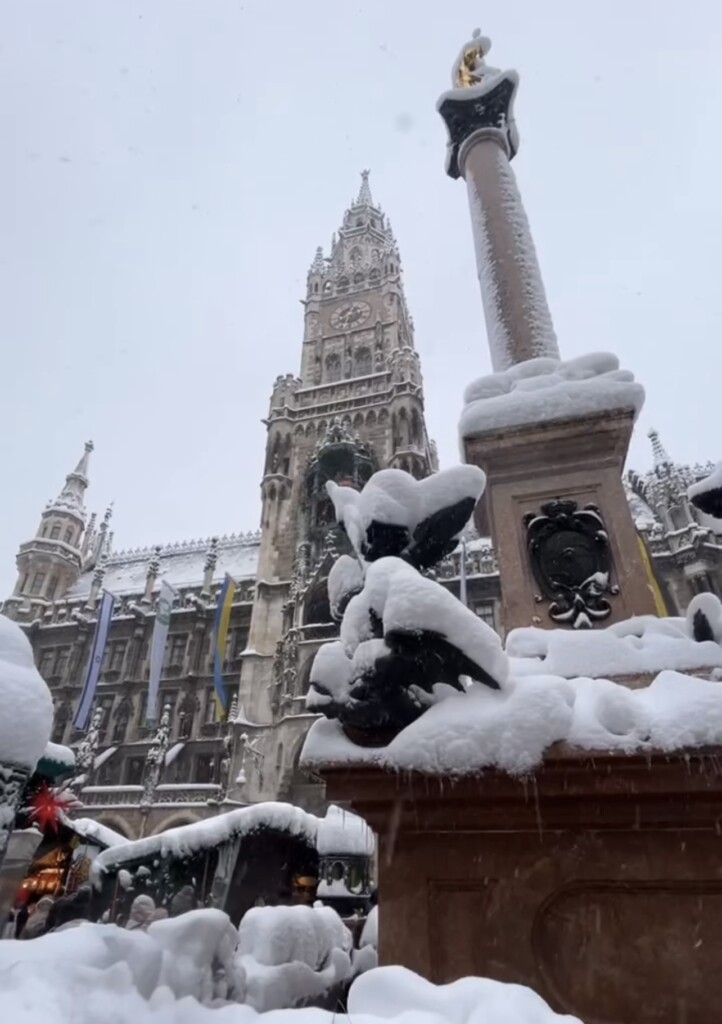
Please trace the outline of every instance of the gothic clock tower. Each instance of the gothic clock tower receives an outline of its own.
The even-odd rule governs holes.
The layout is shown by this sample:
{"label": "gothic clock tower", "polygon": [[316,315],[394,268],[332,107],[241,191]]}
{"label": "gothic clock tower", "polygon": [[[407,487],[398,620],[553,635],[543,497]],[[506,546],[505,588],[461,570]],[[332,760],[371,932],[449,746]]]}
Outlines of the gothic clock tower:
{"label": "gothic clock tower", "polygon": [[[368,171],[363,171],[359,192],[345,213],[327,257],[319,246],[308,273],[300,376],[279,376],[274,385],[267,422],[268,434],[262,492],[262,533],[255,602],[239,697],[250,720],[267,723],[283,712],[283,701],[300,699],[298,643],[332,630],[324,583],[330,566],[345,542],[336,530],[324,483],[331,480],[360,488],[376,469],[399,467],[420,478],[436,469],[436,454],[425,427],[422,378],[403,287],[398,246],[387,217],[371,196]],[[291,662],[281,651],[293,647]]]}

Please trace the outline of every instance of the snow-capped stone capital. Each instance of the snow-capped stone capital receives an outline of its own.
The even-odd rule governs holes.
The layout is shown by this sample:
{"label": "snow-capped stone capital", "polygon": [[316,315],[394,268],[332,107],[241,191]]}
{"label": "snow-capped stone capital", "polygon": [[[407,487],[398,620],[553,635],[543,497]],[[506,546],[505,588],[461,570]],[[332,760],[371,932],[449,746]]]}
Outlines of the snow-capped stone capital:
{"label": "snow-capped stone capital", "polygon": [[503,71],[487,64],[485,59],[491,47],[491,41],[476,29],[469,41],[462,48],[452,68],[452,89],[444,93],[437,103],[437,108],[445,123],[449,134],[446,168],[448,175],[454,178],[464,175],[465,153],[472,139],[481,135],[495,140],[511,159],[518,150],[519,141],[513,114],[513,105],[518,85],[518,74],[512,70]]}

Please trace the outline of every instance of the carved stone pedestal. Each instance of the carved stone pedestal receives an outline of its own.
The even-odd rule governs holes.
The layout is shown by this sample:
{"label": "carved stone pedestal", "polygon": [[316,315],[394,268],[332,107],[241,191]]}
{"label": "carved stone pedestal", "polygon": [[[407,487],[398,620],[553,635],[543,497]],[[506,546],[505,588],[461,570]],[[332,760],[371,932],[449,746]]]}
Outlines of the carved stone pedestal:
{"label": "carved stone pedestal", "polygon": [[324,773],[329,800],[346,803],[363,816],[379,835],[380,964],[401,964],[439,984],[472,974],[531,986],[557,1010],[579,1016],[587,1024],[718,1024],[722,999],[722,779],[718,750],[671,756],[584,755],[562,747],[551,752],[533,781],[522,782],[496,772],[457,781],[418,775],[406,777],[368,768],[328,768]]}
{"label": "carved stone pedestal", "polygon": [[[608,602],[610,614],[596,620],[602,626],[640,614],[657,614],[653,591],[640,554],[639,543],[622,483],[622,473],[633,425],[632,412],[616,412],[552,423],[541,423],[489,432],[464,439],[465,461],[481,467],[488,476],[483,508],[478,511],[479,530],[483,533],[487,516],[500,567],[503,627],[506,631],[519,626],[557,627],[565,622],[551,617],[553,600],[541,588],[528,551],[530,536],[525,518],[529,512],[540,516],[544,504],[558,499],[575,501],[580,511],[588,504],[598,507],[602,528],[608,539],[608,554],[611,560],[611,592],[601,595],[602,602]],[[563,555],[565,544],[556,545]]]}

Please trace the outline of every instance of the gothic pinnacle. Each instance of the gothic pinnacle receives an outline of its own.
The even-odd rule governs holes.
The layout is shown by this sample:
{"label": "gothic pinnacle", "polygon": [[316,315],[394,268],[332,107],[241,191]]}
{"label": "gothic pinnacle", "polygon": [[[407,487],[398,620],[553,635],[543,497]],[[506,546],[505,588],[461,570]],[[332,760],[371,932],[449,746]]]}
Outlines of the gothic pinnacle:
{"label": "gothic pinnacle", "polygon": [[354,204],[356,206],[374,206],[369,183],[369,179],[370,171],[367,169],[361,172],[362,181],[357,198]]}
{"label": "gothic pinnacle", "polygon": [[672,461],[662,443],[657,430],[653,428],[647,432],[651,442],[653,453],[653,463],[655,467],[659,466],[670,465]]}
{"label": "gothic pinnacle", "polygon": [[321,273],[324,268],[323,250],[321,246],[317,246],[314,258],[310,268],[310,273]]}

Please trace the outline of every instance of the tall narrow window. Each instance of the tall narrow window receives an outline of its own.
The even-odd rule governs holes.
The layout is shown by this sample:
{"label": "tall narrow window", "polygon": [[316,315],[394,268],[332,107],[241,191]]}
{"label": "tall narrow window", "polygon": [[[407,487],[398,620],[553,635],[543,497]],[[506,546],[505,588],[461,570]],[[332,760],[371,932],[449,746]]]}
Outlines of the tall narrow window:
{"label": "tall narrow window", "polygon": [[55,523],[52,527],[50,533],[50,539],[54,540],[59,538],[61,533],[61,528],[60,524]]}
{"label": "tall narrow window", "polygon": [[175,667],[182,667],[185,655],[187,644],[187,635],[185,634],[171,636],[169,640],[168,659],[168,665]]}
{"label": "tall narrow window", "polygon": [[356,356],[356,376],[364,376],[369,375],[372,371],[372,358],[370,350],[364,346],[363,348],[359,349]]}
{"label": "tall narrow window", "polygon": [[62,647],[58,649],[56,662],[54,669],[54,675],[61,678],[64,676],[70,659],[71,647]]}
{"label": "tall narrow window", "polygon": [[46,679],[53,674],[53,667],[55,662],[56,652],[54,648],[52,648],[42,652],[39,662],[38,669],[41,676]]}
{"label": "tall narrow window", "polygon": [[40,593],[43,587],[46,577],[46,573],[42,572],[36,572],[33,577],[31,584],[30,591],[31,595],[36,595]]}
{"label": "tall narrow window", "polygon": [[73,530],[69,526],[65,532],[64,540],[66,544],[71,544],[73,537]]}
{"label": "tall narrow window", "polygon": [[48,600],[53,600],[59,583],[59,576],[53,576],[50,580],[48,586],[46,594]]}
{"label": "tall narrow window", "polygon": [[326,377],[329,382],[335,382],[341,379],[341,362],[340,357],[336,354],[332,354],[327,357],[326,362]]}

